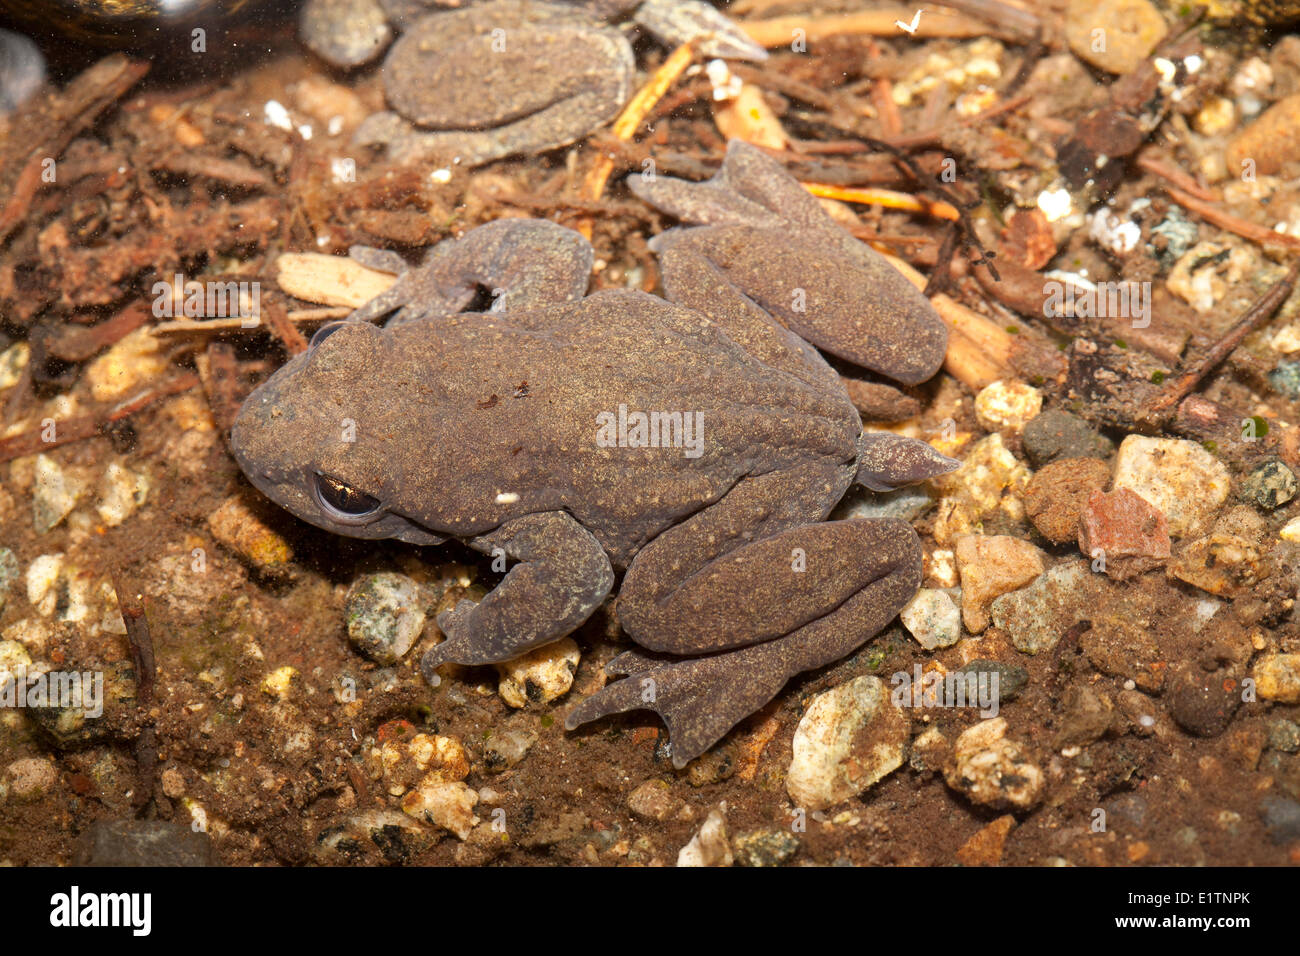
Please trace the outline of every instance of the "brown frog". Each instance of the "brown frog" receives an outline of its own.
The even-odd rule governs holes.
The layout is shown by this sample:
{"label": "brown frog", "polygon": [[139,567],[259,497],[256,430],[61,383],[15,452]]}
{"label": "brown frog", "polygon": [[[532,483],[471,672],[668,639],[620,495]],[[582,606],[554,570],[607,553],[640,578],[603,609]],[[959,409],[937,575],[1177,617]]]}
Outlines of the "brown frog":
{"label": "brown frog", "polygon": [[[478,664],[507,660],[573,632],[606,598],[621,574],[617,617],[639,647],[612,660],[606,673],[623,676],[571,710],[566,728],[628,709],[653,709],[669,727],[675,765],[681,767],[773,697],[792,675],[840,659],[880,631],[912,597],[921,581],[921,547],[910,526],[898,519],[823,520],[855,481],[880,490],[942,474],[957,464],[920,441],[866,432],[837,375],[811,345],[741,291],[745,283],[687,261],[664,260],[666,289],[702,305],[702,311],[633,291],[605,291],[583,298],[591,252],[582,238],[552,223],[507,219],[473,231],[403,276],[403,290],[363,314],[403,308],[385,328],[354,320],[322,328],[307,352],[294,358],[249,397],[232,432],[232,447],[248,478],[264,493],[309,523],[346,535],[433,544],[450,537],[516,562],[482,602],[463,601],[437,620],[447,639],[424,656],[425,675],[445,661]],[[908,382],[934,371],[944,356],[943,324],[914,289],[885,285],[879,308],[895,318],[883,333],[915,339],[854,352]],[[733,147],[724,174],[729,188],[775,213],[796,183],[754,150]],[[802,328],[814,339],[842,343],[864,330],[855,312],[827,309],[808,316]],[[457,313],[483,289],[521,289],[495,311]],[[787,223],[787,237],[802,237],[814,219],[806,208]],[[420,307],[435,276],[450,289],[432,310]],[[785,268],[771,249],[756,260],[769,270]]]}
{"label": "brown frog", "polygon": [[395,30],[402,33],[383,61],[383,82],[390,110],[372,115],[356,134],[361,144],[386,146],[390,156],[400,161],[435,155],[470,167],[506,156],[540,151],[572,143],[615,117],[631,94],[636,59],[623,32],[609,23],[636,7],[635,22],[670,45],[694,38],[704,56],[763,59],[767,53],[713,7],[698,0],[577,0],[568,3],[537,0],[482,0],[464,5],[408,0],[312,0],[303,9],[301,31],[308,46],[334,65],[348,67],[369,61],[386,47]]}

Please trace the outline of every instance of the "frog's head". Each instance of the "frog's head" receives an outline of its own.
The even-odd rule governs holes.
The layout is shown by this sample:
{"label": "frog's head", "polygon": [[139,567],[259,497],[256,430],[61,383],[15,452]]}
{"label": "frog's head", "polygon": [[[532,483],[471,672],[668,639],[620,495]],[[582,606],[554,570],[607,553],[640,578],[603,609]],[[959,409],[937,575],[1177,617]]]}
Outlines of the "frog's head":
{"label": "frog's head", "polygon": [[409,433],[398,397],[411,388],[414,372],[394,347],[391,335],[367,322],[342,322],[323,327],[313,338],[308,350],[290,360],[247,398],[231,431],[231,450],[246,476],[263,494],[308,523],[338,534],[366,539],[395,538],[415,544],[439,544],[445,539],[401,513]]}

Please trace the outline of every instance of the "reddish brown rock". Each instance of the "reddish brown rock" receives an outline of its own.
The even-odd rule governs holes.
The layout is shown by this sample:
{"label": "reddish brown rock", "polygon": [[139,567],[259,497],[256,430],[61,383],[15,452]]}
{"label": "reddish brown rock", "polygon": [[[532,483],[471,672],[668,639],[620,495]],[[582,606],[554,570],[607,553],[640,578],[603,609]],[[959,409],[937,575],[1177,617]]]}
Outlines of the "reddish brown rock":
{"label": "reddish brown rock", "polygon": [[1015,817],[1009,813],[996,819],[972,836],[956,853],[958,861],[968,866],[988,866],[997,865],[1001,860],[1007,838],[1016,823]]}
{"label": "reddish brown rock", "polygon": [[1036,473],[1027,486],[1024,495],[1026,513],[1040,533],[1057,545],[1077,539],[1080,515],[1093,493],[1103,491],[1110,481],[1110,468],[1105,462],[1094,458],[1067,458],[1047,464]]}
{"label": "reddish brown rock", "polygon": [[1095,561],[1104,560],[1104,566],[1097,567],[1113,578],[1124,580],[1158,566],[1170,557],[1172,547],[1166,516],[1137,494],[1125,488],[1108,493],[1098,492],[1091,495],[1080,517],[1078,543],[1082,553]]}

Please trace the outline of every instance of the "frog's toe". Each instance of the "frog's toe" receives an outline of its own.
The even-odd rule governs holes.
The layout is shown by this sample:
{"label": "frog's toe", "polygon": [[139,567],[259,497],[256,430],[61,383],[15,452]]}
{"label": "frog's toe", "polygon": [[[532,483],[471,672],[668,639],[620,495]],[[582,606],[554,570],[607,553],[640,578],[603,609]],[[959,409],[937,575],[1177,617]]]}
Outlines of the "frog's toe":
{"label": "frog's toe", "polygon": [[735,59],[762,61],[768,58],[767,51],[748,36],[741,27],[714,7],[699,0],[645,0],[638,8],[634,18],[636,23],[643,27],[670,46],[677,46],[688,41],[694,41],[701,55],[711,58]]}
{"label": "frog's toe", "polygon": [[566,717],[565,726],[568,731],[593,720],[633,710],[649,710],[658,714],[668,728],[674,766],[680,769],[720,740],[731,728],[772,699],[789,678],[784,668],[770,666],[767,644],[741,650],[685,660],[654,656],[638,651],[624,652],[606,665],[606,674],[627,675],[578,704]]}
{"label": "frog's toe", "polygon": [[924,441],[903,437],[885,432],[866,432],[858,440],[859,455],[856,482],[873,491],[886,492],[948,473],[960,466],[961,462],[941,453]]}
{"label": "frog's toe", "polygon": [[426,652],[421,661],[421,670],[430,683],[434,683],[432,676],[437,667],[448,662],[469,665],[489,663],[508,658],[509,652],[504,658],[499,656],[500,649],[487,646],[484,642],[475,638],[469,619],[478,604],[470,600],[462,600],[452,608],[437,615],[436,622],[445,637],[441,643]]}

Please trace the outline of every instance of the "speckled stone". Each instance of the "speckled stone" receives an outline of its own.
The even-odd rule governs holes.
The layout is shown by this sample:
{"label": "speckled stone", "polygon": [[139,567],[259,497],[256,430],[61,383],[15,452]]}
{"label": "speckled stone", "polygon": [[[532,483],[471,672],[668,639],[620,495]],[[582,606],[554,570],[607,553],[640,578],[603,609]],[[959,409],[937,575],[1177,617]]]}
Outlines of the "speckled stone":
{"label": "speckled stone", "polygon": [[883,682],[873,676],[861,676],[815,697],[801,719],[794,735],[792,760],[787,774],[786,788],[796,806],[812,811],[823,809],[857,795],[901,766],[910,731],[908,714],[893,704]]}
{"label": "speckled stone", "polygon": [[354,582],[345,601],[345,613],[349,640],[366,656],[382,664],[394,664],[407,654],[423,630],[426,616],[419,587],[413,580],[401,574],[385,572],[366,575]]}
{"label": "speckled stone", "polygon": [[799,841],[792,833],[781,830],[759,830],[737,836],[733,842],[736,860],[741,866],[758,867],[773,867],[782,865],[794,857],[799,847]]}
{"label": "speckled stone", "polygon": [[1266,511],[1270,511],[1294,499],[1297,489],[1297,480],[1295,474],[1279,460],[1273,459],[1262,463],[1254,468],[1243,482],[1241,488],[1242,497]]}
{"label": "speckled stone", "polygon": [[961,617],[957,604],[949,594],[942,590],[921,588],[913,599],[900,613],[900,620],[907,629],[924,649],[931,650],[952,646],[961,638]]}
{"label": "speckled stone", "polygon": [[1226,466],[1198,444],[1191,441],[1130,435],[1122,442],[1115,462],[1113,488],[1127,488],[1142,497],[1167,517],[1171,536],[1178,537],[1193,533],[1208,524],[1226,500],[1230,487],[1230,478]]}
{"label": "speckled stone", "polygon": [[1254,666],[1254,675],[1259,695],[1265,699],[1287,704],[1300,703],[1300,654],[1290,653],[1286,654],[1271,654],[1256,662]]}
{"label": "speckled stone", "polygon": [[1058,565],[1041,575],[1028,586],[995,599],[990,607],[993,624],[1007,633],[1015,649],[1031,655],[1051,650],[1066,631],[1077,621],[1086,618],[1101,596],[1099,576],[1092,573],[1087,562],[1081,561]]}
{"label": "speckled stone", "polygon": [[977,724],[964,731],[955,742],[952,761],[945,769],[945,781],[951,789],[962,794],[974,803],[995,808],[1025,810],[1034,806],[1041,800],[1045,781],[1042,771],[1031,759],[1023,746],[1007,737],[1007,721],[1000,716]]}
{"label": "speckled stone", "polygon": [[1300,362],[1290,361],[1281,361],[1268,375],[1270,383],[1279,391],[1292,398],[1300,398]]}

